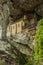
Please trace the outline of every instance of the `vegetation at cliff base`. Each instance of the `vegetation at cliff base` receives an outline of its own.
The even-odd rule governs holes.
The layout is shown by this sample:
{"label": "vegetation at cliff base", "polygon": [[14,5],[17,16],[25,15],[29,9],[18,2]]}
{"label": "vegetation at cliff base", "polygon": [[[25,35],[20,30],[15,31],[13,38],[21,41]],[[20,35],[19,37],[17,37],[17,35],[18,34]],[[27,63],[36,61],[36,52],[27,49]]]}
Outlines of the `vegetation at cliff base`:
{"label": "vegetation at cliff base", "polygon": [[0,60],[0,65],[7,65],[7,64],[4,60]]}
{"label": "vegetation at cliff base", "polygon": [[35,54],[34,52],[34,58],[36,64],[37,62],[37,65],[40,65],[41,61],[42,59],[43,61],[43,19],[41,19],[38,23],[36,32],[35,39],[35,43],[34,50]]}

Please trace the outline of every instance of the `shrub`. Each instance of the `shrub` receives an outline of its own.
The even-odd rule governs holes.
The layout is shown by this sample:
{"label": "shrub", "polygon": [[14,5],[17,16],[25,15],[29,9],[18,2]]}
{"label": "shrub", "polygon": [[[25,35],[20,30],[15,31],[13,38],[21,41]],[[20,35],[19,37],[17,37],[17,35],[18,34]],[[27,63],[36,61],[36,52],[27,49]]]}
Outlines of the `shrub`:
{"label": "shrub", "polygon": [[6,62],[4,60],[0,60],[0,65],[6,65]]}
{"label": "shrub", "polygon": [[43,56],[43,19],[41,19],[38,24],[36,29],[38,30],[36,30],[35,41],[34,52],[35,52],[34,55],[34,60],[37,61],[37,65],[41,65],[39,63],[40,60]]}
{"label": "shrub", "polygon": [[28,57],[27,62],[25,65],[33,65],[33,57],[31,56],[32,57]]}

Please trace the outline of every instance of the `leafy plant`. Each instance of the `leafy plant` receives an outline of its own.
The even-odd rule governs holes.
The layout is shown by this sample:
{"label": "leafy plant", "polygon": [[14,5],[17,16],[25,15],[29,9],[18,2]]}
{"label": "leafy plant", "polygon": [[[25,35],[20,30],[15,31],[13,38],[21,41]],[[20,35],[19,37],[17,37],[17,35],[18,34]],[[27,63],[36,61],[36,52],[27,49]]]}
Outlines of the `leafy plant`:
{"label": "leafy plant", "polygon": [[27,60],[27,63],[24,65],[33,65],[33,57],[31,56],[29,56]]}
{"label": "leafy plant", "polygon": [[41,19],[38,24],[37,27],[35,38],[35,42],[34,51],[35,52],[34,55],[34,60],[37,61],[37,65],[40,65],[40,61],[43,56],[43,19]]}
{"label": "leafy plant", "polygon": [[0,60],[0,65],[7,65],[5,61],[4,60]]}

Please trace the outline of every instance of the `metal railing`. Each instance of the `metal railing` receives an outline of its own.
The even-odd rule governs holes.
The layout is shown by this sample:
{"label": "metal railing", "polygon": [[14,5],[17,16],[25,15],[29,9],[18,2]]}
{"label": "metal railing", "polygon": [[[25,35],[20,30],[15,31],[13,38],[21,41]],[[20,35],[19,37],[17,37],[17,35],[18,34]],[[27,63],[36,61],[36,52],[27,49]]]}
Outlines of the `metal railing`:
{"label": "metal railing", "polygon": [[34,23],[29,25],[27,23],[27,25],[22,27],[22,29],[24,29],[29,28],[27,29],[35,28],[37,26],[37,22]]}

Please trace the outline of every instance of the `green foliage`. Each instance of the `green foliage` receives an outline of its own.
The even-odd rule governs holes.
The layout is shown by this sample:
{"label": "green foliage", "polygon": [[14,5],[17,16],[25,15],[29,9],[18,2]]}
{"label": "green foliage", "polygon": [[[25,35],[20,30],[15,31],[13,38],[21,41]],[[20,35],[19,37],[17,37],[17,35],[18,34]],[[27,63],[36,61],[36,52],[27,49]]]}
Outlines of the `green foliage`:
{"label": "green foliage", "polygon": [[26,61],[26,56],[21,54],[18,54],[17,58],[19,61],[19,65],[25,65]]}
{"label": "green foliage", "polygon": [[7,65],[5,61],[3,60],[2,62],[0,59],[0,65]]}
{"label": "green foliage", "polygon": [[19,63],[20,65],[24,65],[25,63],[25,59],[21,56],[19,56]]}
{"label": "green foliage", "polygon": [[33,65],[33,58],[32,57],[28,57],[27,62],[25,65]]}
{"label": "green foliage", "polygon": [[35,38],[35,42],[34,51],[35,52],[34,55],[34,59],[37,63],[37,65],[39,64],[40,65],[39,63],[41,58],[43,57],[43,19],[41,19],[38,24],[37,27]]}

